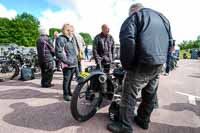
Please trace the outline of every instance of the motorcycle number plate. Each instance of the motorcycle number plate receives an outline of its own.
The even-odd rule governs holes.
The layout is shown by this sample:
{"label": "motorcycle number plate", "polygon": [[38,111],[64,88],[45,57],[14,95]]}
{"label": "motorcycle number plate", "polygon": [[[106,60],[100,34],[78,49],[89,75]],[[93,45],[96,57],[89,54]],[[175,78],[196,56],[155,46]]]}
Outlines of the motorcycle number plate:
{"label": "motorcycle number plate", "polygon": [[84,79],[88,77],[90,74],[91,73],[85,72],[81,72],[80,75],[80,77],[84,78]]}

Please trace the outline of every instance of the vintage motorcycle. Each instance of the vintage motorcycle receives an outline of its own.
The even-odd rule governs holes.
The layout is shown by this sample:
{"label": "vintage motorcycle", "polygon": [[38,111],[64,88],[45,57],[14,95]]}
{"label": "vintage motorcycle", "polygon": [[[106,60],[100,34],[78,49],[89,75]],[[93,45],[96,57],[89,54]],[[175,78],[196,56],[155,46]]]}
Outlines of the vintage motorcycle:
{"label": "vintage motorcycle", "polygon": [[119,62],[113,62],[111,65],[111,73],[105,71],[107,71],[108,70],[103,70],[101,66],[100,65],[100,69],[98,69],[94,66],[90,66],[83,72],[80,75],[81,78],[76,86],[72,97],[71,106],[71,111],[72,115],[76,120],[81,122],[84,121],[88,120],[96,114],[100,107],[103,99],[111,100],[111,101],[119,99],[120,101],[121,95],[123,78],[125,73]]}

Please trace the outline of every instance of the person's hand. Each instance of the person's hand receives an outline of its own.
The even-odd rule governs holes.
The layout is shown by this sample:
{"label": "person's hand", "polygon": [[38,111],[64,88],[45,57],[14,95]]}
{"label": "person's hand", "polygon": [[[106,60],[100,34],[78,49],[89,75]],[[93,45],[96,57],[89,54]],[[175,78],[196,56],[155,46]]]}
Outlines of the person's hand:
{"label": "person's hand", "polygon": [[170,50],[170,52],[173,52],[175,49],[175,47],[171,47]]}
{"label": "person's hand", "polygon": [[104,59],[101,57],[97,57],[97,60],[102,61]]}
{"label": "person's hand", "polygon": [[110,58],[107,56],[103,56],[103,61],[107,63],[107,62],[111,62]]}

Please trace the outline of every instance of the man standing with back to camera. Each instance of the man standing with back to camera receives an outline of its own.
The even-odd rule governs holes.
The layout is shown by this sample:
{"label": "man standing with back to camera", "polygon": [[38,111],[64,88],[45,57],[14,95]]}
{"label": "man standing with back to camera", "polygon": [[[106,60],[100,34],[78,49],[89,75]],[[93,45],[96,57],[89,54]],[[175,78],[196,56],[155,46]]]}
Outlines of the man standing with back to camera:
{"label": "man standing with back to camera", "polygon": [[45,88],[51,87],[54,85],[52,84],[51,83],[53,78],[54,68],[54,60],[55,50],[52,43],[51,42],[49,38],[49,31],[46,29],[42,27],[40,29],[40,36],[38,40],[37,41],[37,47],[38,59],[41,70],[41,86]]}
{"label": "man standing with back to camera", "polygon": [[[170,50],[173,44],[173,41],[171,33],[170,24],[166,17],[165,17],[160,13],[151,9],[144,8],[142,4],[138,3],[131,6],[129,12],[129,16],[122,25],[120,32],[120,59],[123,67],[126,71],[125,80],[123,89],[122,98],[120,105],[120,118],[119,122],[112,123],[107,126],[108,130],[115,133],[132,133],[132,118],[134,117],[134,120],[137,125],[144,129],[148,129],[150,121],[150,117],[152,112],[154,108],[155,99],[157,91],[157,86],[159,82],[159,75],[161,71],[163,63],[166,63],[167,58],[167,54]],[[142,101],[137,111],[137,116],[134,116],[134,111],[136,103],[136,97],[141,89],[142,91]]]}

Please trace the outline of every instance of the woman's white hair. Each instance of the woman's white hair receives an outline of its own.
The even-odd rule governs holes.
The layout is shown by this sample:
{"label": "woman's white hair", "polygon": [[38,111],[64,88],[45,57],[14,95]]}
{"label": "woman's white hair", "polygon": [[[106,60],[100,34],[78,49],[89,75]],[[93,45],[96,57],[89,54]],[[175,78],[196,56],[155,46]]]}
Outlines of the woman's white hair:
{"label": "woman's white hair", "polygon": [[140,3],[134,3],[136,4],[132,4],[129,9],[129,16],[136,12],[137,12],[143,8],[145,7]]}

